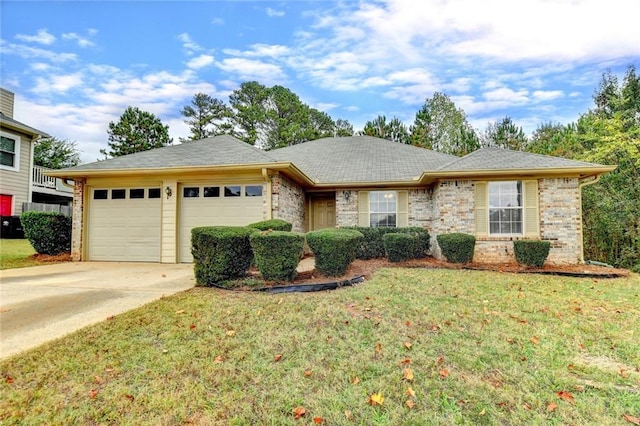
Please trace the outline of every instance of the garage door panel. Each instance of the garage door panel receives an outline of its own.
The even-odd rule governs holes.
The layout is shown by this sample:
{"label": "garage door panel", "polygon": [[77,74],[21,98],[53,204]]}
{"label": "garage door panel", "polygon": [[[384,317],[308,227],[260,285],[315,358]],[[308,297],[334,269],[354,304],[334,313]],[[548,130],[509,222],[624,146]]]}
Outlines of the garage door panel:
{"label": "garage door panel", "polygon": [[250,197],[244,196],[245,185],[262,185],[259,183],[250,183],[239,185],[231,184],[227,186],[240,186],[242,195],[238,197],[225,197],[222,184],[219,197],[204,197],[204,188],[212,185],[203,184],[199,185],[189,184],[184,184],[185,187],[199,187],[199,197],[184,197],[184,191],[179,191],[180,196],[179,231],[179,261],[187,263],[193,261],[191,254],[191,231],[194,227],[209,226],[243,226],[263,219],[263,201],[261,196]]}
{"label": "garage door panel", "polygon": [[[112,191],[108,191],[110,198],[97,200],[91,198],[89,213],[88,256],[90,260],[113,261],[137,261],[158,262],[160,258],[161,202],[160,198],[148,198],[149,191],[145,190],[145,198],[110,199]],[[132,193],[126,188],[127,197]]]}

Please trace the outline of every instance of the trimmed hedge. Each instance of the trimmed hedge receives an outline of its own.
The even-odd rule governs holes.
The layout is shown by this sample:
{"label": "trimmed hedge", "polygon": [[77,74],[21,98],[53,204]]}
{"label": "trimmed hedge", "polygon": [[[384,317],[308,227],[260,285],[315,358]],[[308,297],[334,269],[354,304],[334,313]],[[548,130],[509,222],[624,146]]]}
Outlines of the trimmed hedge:
{"label": "trimmed hedge", "polygon": [[253,254],[250,243],[250,235],[258,231],[254,228],[234,226],[216,226],[212,227],[198,227],[192,229],[192,252],[197,286],[207,286],[224,280],[244,277],[252,264]]}
{"label": "trimmed hedge", "polygon": [[475,238],[473,235],[461,233],[452,233],[448,234],[441,234],[437,236],[437,241],[441,249],[443,254],[449,262],[456,263],[468,263],[472,261],[475,247]]}
{"label": "trimmed hedge", "polygon": [[401,262],[413,258],[414,256],[416,241],[415,237],[406,233],[388,233],[383,236],[383,242],[387,258],[392,262]]}
{"label": "trimmed hedge", "polygon": [[49,255],[56,255],[65,252],[69,252],[71,248],[72,218],[56,212],[43,212],[29,211],[23,213],[20,218],[25,237],[31,244],[37,253]]}
{"label": "trimmed hedge", "polygon": [[352,229],[329,228],[307,233],[306,238],[309,245],[315,256],[315,265],[317,270],[321,273],[328,276],[339,276],[344,275],[350,264],[356,259],[356,255],[364,237],[361,233]]}
{"label": "trimmed hedge", "polygon": [[513,243],[515,257],[518,263],[526,266],[537,267],[541,267],[544,263],[549,254],[551,244],[549,241],[529,240],[514,240]]}
{"label": "trimmed hedge", "polygon": [[264,280],[283,281],[292,281],[296,275],[296,269],[302,255],[305,239],[303,234],[283,231],[266,231],[253,233],[250,237],[250,242],[255,258],[255,262]]}
{"label": "trimmed hedge", "polygon": [[383,240],[384,235],[391,233],[405,233],[413,235],[416,239],[415,247],[412,258],[425,258],[430,247],[430,237],[428,231],[421,227],[402,227],[398,228],[376,227],[345,227],[345,229],[357,230],[363,234],[363,241],[359,248],[357,255],[357,259],[365,260],[382,257],[386,256]]}
{"label": "trimmed hedge", "polygon": [[284,220],[280,219],[271,219],[269,220],[261,221],[248,225],[249,227],[259,229],[257,230],[266,231],[270,230],[277,231],[292,231],[292,224]]}

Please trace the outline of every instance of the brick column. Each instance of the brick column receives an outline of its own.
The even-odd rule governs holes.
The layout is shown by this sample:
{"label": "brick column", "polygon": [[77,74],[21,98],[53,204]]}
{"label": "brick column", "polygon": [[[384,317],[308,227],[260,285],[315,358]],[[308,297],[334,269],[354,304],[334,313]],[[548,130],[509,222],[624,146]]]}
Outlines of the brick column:
{"label": "brick column", "polygon": [[74,180],[72,220],[72,229],[71,256],[73,261],[83,261],[83,244],[84,206],[84,192],[86,180],[82,178],[78,178]]}

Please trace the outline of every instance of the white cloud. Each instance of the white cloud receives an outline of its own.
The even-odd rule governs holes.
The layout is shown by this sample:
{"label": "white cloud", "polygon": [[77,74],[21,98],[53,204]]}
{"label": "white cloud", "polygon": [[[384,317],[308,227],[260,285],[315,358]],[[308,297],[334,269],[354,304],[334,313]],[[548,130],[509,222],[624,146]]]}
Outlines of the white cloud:
{"label": "white cloud", "polygon": [[45,29],[41,29],[34,35],[16,34],[15,38],[22,41],[42,44],[46,45],[50,45],[54,43],[56,39],[56,37],[48,32],[46,28]]}
{"label": "white cloud", "polygon": [[270,7],[267,7],[266,10],[267,15],[270,17],[280,17],[285,16],[285,12],[284,11],[276,10]]}
{"label": "white cloud", "polygon": [[178,35],[178,39],[183,43],[183,47],[187,53],[191,55],[195,53],[203,50],[204,49],[191,39],[191,36],[187,33],[183,33]]}
{"label": "white cloud", "polygon": [[520,104],[528,102],[530,100],[528,91],[523,89],[521,90],[515,91],[509,88],[502,87],[484,93],[483,96],[487,101],[492,102],[506,102],[510,104]]}
{"label": "white cloud", "polygon": [[84,48],[85,47],[95,46],[95,44],[87,38],[81,36],[76,33],[65,33],[61,35],[63,39],[68,40],[76,41],[78,45],[79,46]]}
{"label": "white cloud", "polygon": [[222,70],[233,75],[241,80],[255,80],[268,85],[276,83],[284,79],[286,75],[278,65],[267,63],[260,61],[243,58],[227,58],[215,64]]}
{"label": "white cloud", "polygon": [[533,92],[533,96],[536,100],[543,101],[549,101],[560,98],[560,97],[565,96],[564,95],[563,91],[558,90],[548,91],[537,90]]}
{"label": "white cloud", "polygon": [[212,19],[211,23],[215,25],[223,25],[225,23],[224,19],[218,17],[213,19]]}
{"label": "white cloud", "polygon": [[64,93],[72,89],[83,85],[83,74],[80,72],[64,75],[52,75],[45,77],[36,77],[36,86],[31,90],[34,92],[40,94],[60,93]]}
{"label": "white cloud", "polygon": [[214,63],[214,57],[210,55],[204,55],[204,54],[197,57],[193,58],[187,63],[187,67],[193,69],[198,69],[203,68]]}
{"label": "white cloud", "polygon": [[78,60],[78,55],[74,53],[56,52],[57,51],[42,49],[20,44],[9,43],[2,40],[0,40],[0,45],[3,55],[16,55],[26,59],[45,59],[54,62],[66,62]]}

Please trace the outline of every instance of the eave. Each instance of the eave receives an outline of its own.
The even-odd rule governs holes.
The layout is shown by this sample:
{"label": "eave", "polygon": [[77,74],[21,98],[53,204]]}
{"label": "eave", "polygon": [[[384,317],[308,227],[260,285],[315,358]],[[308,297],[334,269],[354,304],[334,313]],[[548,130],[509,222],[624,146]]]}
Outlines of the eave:
{"label": "eave", "polygon": [[487,179],[520,178],[551,177],[573,177],[584,178],[601,175],[612,171],[616,169],[617,165],[599,165],[591,167],[575,167],[553,168],[521,169],[490,169],[476,170],[454,171],[435,171],[425,172],[416,180],[422,185],[427,185],[440,180],[444,180]]}
{"label": "eave", "polygon": [[202,166],[187,166],[152,168],[110,169],[77,170],[69,169],[47,171],[45,175],[66,179],[109,177],[114,178],[123,177],[138,176],[142,174],[146,176],[159,176],[172,177],[177,176],[182,177],[203,174],[227,174],[253,172],[260,172],[264,169],[283,172],[299,184],[306,186],[314,186],[314,182],[294,165],[289,162],[273,163],[236,164],[226,165]]}

